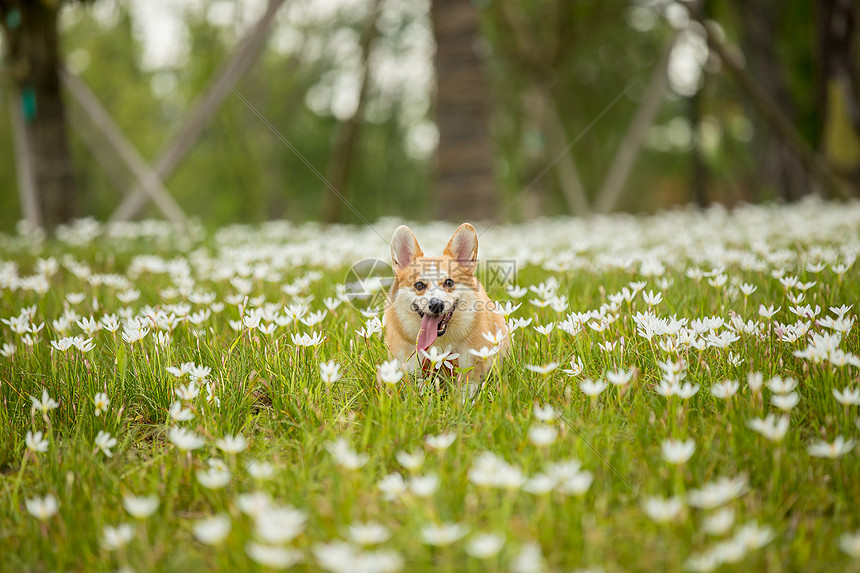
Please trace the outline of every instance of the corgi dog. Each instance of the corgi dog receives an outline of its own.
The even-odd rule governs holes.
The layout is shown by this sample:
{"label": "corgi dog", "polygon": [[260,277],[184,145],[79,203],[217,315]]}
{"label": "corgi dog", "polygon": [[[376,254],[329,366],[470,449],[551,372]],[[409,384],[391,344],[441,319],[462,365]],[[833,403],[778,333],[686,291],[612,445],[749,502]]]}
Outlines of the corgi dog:
{"label": "corgi dog", "polygon": [[[389,293],[388,305],[384,313],[385,341],[392,356],[401,362],[409,373],[421,368],[427,370],[429,365],[421,350],[433,352],[432,346],[442,351],[450,347],[451,352],[458,354],[456,365],[465,373],[463,380],[472,383],[481,380],[495,361],[502,358],[510,345],[507,324],[475,276],[477,262],[478,236],[472,224],[464,223],[454,232],[441,257],[425,257],[414,235],[406,225],[397,228],[390,245],[395,277]],[[500,350],[489,358],[480,358],[469,352],[495,346],[484,337],[484,332],[495,338]]]}

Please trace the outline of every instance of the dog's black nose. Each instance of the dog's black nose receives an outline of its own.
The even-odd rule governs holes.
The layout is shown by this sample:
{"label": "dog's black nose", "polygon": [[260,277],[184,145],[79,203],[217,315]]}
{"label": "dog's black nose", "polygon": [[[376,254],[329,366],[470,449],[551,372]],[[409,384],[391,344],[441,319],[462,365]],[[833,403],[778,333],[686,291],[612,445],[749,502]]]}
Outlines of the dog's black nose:
{"label": "dog's black nose", "polygon": [[444,309],[444,302],[437,298],[433,298],[429,301],[428,308],[432,314],[441,314]]}

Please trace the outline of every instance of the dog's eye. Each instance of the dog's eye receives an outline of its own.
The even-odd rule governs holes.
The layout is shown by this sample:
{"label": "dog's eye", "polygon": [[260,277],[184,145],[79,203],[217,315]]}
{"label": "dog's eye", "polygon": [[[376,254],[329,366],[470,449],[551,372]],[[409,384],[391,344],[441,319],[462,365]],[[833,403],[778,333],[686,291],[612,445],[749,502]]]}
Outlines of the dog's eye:
{"label": "dog's eye", "polygon": [[449,288],[453,288],[455,283],[454,282],[451,278],[447,278],[444,283],[444,287]]}
{"label": "dog's eye", "polygon": [[424,289],[426,285],[423,282],[419,281],[414,284],[414,288],[419,291]]}

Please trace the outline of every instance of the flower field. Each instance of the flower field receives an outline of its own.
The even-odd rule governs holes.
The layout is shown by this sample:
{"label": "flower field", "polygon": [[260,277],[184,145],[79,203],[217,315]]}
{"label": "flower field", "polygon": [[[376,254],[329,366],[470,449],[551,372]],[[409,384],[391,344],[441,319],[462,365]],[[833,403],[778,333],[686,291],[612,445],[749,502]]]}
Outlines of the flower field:
{"label": "flower field", "polygon": [[[543,221],[493,227],[479,237],[479,260],[496,263],[479,272],[491,298],[500,302],[512,334],[510,353],[476,393],[437,378],[418,379],[387,358],[379,309],[350,296],[350,267],[359,260],[389,257],[386,240],[400,221],[382,220],[371,228],[278,223],[175,234],[164,222],[104,225],[84,220],[60,230],[55,240],[27,231],[0,237],[0,551],[5,571],[142,571],[281,570],[347,572],[440,571],[860,571],[860,410],[858,330],[853,328],[860,294],[860,204],[811,200],[793,205]],[[412,226],[426,254],[439,254],[456,225],[436,223]],[[478,359],[491,357],[496,337],[489,332]]]}

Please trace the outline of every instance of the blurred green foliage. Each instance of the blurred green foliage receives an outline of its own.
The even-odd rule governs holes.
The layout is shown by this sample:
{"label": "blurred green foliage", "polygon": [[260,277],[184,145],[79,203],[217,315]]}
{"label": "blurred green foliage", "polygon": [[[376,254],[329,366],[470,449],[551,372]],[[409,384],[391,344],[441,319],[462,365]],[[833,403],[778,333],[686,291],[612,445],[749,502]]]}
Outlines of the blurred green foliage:
{"label": "blurred green foliage", "polygon": [[[480,2],[484,36],[479,47],[486,55],[493,93],[493,135],[497,151],[497,179],[504,203],[516,196],[553,158],[542,133],[530,123],[524,102],[534,77],[540,77],[551,93],[569,139],[580,138],[570,151],[588,194],[593,198],[634,113],[660,53],[673,30],[648,3],[623,0],[540,0],[516,3],[548,57],[535,72],[518,60],[496,2]],[[89,61],[80,73],[144,157],[151,161],[180,125],[189,108],[236,45],[237,33],[231,26],[215,25],[206,17],[212,1],[186,7],[186,24],[190,43],[186,60],[176,67],[150,71],[141,66],[142,47],[127,3],[116,3],[119,16],[109,27],[93,16],[94,6],[68,6],[76,15],[64,20],[63,45],[65,56]],[[232,93],[186,159],[165,183],[187,213],[209,226],[281,218],[293,220],[319,219],[328,189],[313,172]],[[756,156],[749,130],[767,130],[731,82],[709,63],[699,95],[699,117],[691,117],[689,98],[668,93],[627,184],[620,209],[645,211],[691,201],[691,148],[705,126],[716,138],[703,154],[708,199],[728,203],[751,198],[764,199],[778,195],[756,172]],[[321,79],[343,68],[335,50],[324,49],[315,58],[306,55],[311,38],[327,47],[344,29],[358,34],[365,22],[362,12],[343,10],[298,32],[304,41],[291,51],[273,49],[271,40],[262,56],[236,88],[321,174],[326,172],[340,120],[330,114],[314,112],[307,103],[308,93]],[[348,188],[340,190],[368,221],[388,215],[420,220],[431,215],[433,160],[408,151],[410,132],[415,123],[432,117],[432,108],[406,122],[397,107],[403,101],[388,95],[385,113],[376,113],[362,126]],[[814,79],[816,22],[812,3],[789,3],[780,15],[777,53],[794,101],[798,129],[815,146],[822,121]],[[105,219],[121,201],[121,192],[74,129],[73,150],[81,191],[80,214]],[[0,211],[0,230],[11,230],[19,216],[6,90],[0,93],[4,110],[0,115]],[[414,36],[416,19],[427,19],[425,2],[420,10],[402,10],[402,21],[387,22],[382,39],[393,51]],[[529,193],[540,197],[539,214],[559,214],[568,211],[553,171],[547,172]],[[734,2],[711,2],[710,10],[731,43],[740,42],[742,19]],[[610,100],[631,84],[628,95],[587,132],[583,132]],[[360,221],[348,208],[340,210],[345,222]],[[520,205],[508,215],[515,219],[529,213]],[[134,185],[130,174],[125,173],[127,191]],[[643,23],[643,9],[649,11],[652,21]],[[141,215],[159,215],[150,205]],[[369,98],[385,99],[372,87]],[[241,10],[240,0],[217,0],[234,4]],[[69,113],[81,115],[72,102]]]}

